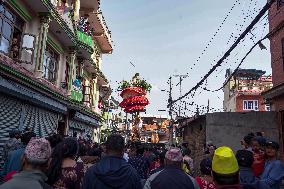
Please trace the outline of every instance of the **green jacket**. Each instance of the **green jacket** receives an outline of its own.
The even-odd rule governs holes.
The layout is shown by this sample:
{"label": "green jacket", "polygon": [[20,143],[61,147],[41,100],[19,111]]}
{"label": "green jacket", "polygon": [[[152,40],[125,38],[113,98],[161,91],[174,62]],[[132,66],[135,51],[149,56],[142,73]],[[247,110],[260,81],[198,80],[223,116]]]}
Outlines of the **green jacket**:
{"label": "green jacket", "polygon": [[43,189],[43,183],[47,180],[47,176],[42,172],[38,170],[34,170],[32,171],[21,171],[21,172],[14,175],[13,174],[13,178],[7,182],[1,185],[0,184],[0,189],[30,189]]}

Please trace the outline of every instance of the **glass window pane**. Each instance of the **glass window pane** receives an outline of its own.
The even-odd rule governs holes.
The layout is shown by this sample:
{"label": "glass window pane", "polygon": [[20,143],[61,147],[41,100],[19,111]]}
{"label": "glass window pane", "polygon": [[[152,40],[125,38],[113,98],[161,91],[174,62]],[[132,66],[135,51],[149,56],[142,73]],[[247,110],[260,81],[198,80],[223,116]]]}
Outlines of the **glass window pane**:
{"label": "glass window pane", "polygon": [[0,30],[1,32],[2,22],[2,18],[0,18]]}
{"label": "glass window pane", "polygon": [[0,5],[0,12],[2,12],[4,10],[3,5]]}
{"label": "glass window pane", "polygon": [[23,38],[23,42],[22,47],[29,48],[33,48],[34,46],[34,40],[35,40],[34,36],[26,35],[24,35]]}
{"label": "glass window pane", "polygon": [[22,30],[22,29],[24,25],[23,19],[22,21],[19,17],[16,17],[16,19],[15,23],[16,27]]}
{"label": "glass window pane", "polygon": [[13,21],[14,19],[12,13],[10,12],[6,9],[5,12],[5,14],[8,19]]}
{"label": "glass window pane", "polygon": [[4,21],[2,31],[2,35],[4,36],[8,39],[12,38],[11,37],[12,29],[11,25]]}
{"label": "glass window pane", "polygon": [[6,38],[2,37],[1,41],[0,50],[6,53],[8,53],[9,47],[9,42]]}
{"label": "glass window pane", "polygon": [[248,101],[248,108],[249,110],[253,109],[253,102],[252,101]]}
{"label": "glass window pane", "polygon": [[29,62],[31,63],[32,61],[32,55],[33,51],[32,50],[22,49],[21,55],[21,59],[24,61]]}
{"label": "glass window pane", "polygon": [[245,102],[244,100],[244,110],[248,110],[249,109],[248,105],[249,107],[247,99]]}

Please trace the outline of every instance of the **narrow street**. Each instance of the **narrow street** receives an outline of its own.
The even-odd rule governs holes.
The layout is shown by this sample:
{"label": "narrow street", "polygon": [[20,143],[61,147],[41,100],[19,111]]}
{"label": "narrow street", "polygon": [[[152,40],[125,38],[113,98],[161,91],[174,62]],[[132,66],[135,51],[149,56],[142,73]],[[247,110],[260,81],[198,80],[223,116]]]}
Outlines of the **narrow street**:
{"label": "narrow street", "polygon": [[16,189],[20,188],[43,189],[183,189],[277,189],[284,188],[284,32],[284,0],[227,0],[209,1],[187,0],[172,1],[168,0],[103,0],[0,0],[0,189]]}

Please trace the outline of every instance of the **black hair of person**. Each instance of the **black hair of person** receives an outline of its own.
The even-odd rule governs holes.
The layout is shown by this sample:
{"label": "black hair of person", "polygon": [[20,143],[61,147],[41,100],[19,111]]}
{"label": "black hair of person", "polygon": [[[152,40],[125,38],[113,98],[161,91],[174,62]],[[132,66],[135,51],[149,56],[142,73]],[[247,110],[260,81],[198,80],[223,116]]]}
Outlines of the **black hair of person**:
{"label": "black hair of person", "polygon": [[236,158],[238,162],[239,166],[251,168],[252,165],[254,161],[253,153],[251,151],[245,150],[239,150],[238,152],[237,150],[236,157]]}
{"label": "black hair of person", "polygon": [[51,147],[52,148],[53,148],[59,144],[61,142],[62,142],[63,139],[61,135],[59,134],[54,134],[46,138],[49,142]]}
{"label": "black hair of person", "polygon": [[210,158],[205,158],[207,159],[203,159],[200,163],[200,170],[203,175],[210,175],[211,177],[212,167],[212,162]]}
{"label": "black hair of person", "polygon": [[233,173],[234,174],[229,174],[223,175],[225,174],[219,174],[213,171],[212,170],[212,174],[214,181],[215,182],[219,185],[235,185],[239,184],[239,172]]}
{"label": "black hair of person", "polygon": [[254,137],[255,136],[247,135],[243,138],[244,142],[248,145],[251,145],[251,142]]}
{"label": "black hair of person", "polygon": [[73,158],[75,159],[77,157],[79,149],[79,145],[77,139],[75,138],[65,138],[64,140],[55,147],[51,157],[51,162],[48,171],[47,170],[48,182],[51,186],[52,185],[57,181],[61,172],[62,167],[62,163],[65,158]]}
{"label": "black hair of person", "polygon": [[121,135],[117,134],[113,134],[109,136],[107,140],[105,146],[106,144],[106,149],[109,151],[119,152],[123,152],[125,147],[124,139]]}
{"label": "black hair of person", "polygon": [[34,132],[27,132],[25,133],[21,136],[21,142],[25,145],[27,145],[32,138],[37,136],[36,135]]}

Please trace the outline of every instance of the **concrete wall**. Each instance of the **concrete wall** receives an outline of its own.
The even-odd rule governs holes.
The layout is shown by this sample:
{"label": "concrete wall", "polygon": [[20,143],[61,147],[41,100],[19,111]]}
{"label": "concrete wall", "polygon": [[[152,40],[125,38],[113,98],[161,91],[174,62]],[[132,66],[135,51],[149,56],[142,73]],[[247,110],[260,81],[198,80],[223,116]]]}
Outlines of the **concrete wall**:
{"label": "concrete wall", "polygon": [[249,112],[245,113],[229,112],[222,112],[220,113],[214,113],[206,115],[206,142],[211,141],[218,147],[223,145],[230,146],[233,150],[237,150],[241,148],[240,142],[244,136],[250,132],[256,132],[261,131],[265,132],[266,137],[275,141],[279,141],[279,136],[277,118],[277,112]]}

